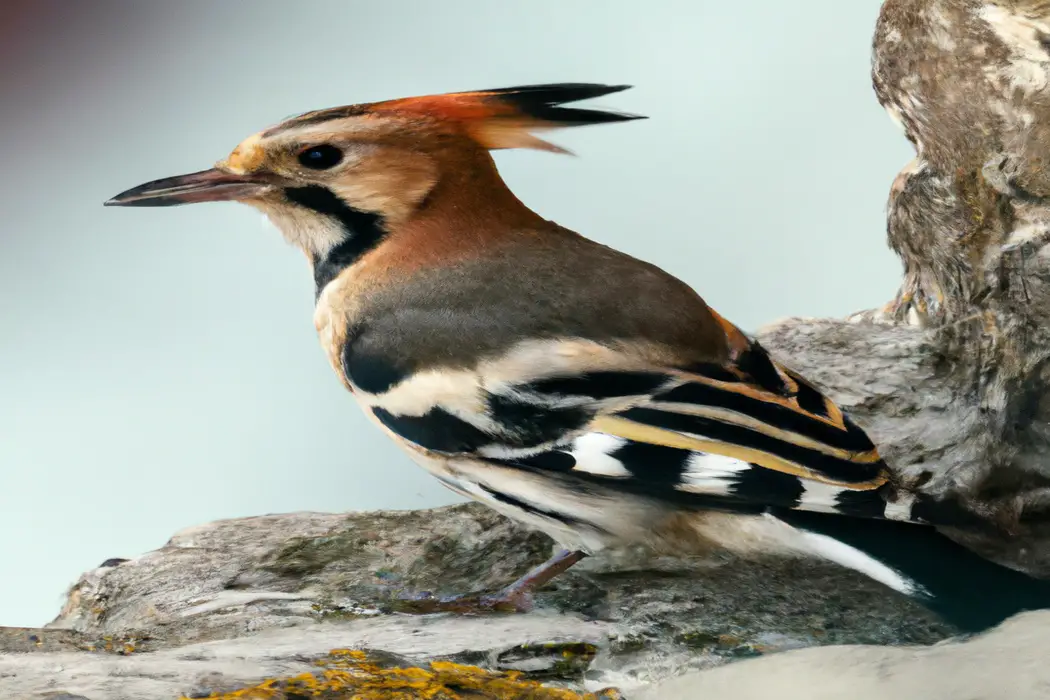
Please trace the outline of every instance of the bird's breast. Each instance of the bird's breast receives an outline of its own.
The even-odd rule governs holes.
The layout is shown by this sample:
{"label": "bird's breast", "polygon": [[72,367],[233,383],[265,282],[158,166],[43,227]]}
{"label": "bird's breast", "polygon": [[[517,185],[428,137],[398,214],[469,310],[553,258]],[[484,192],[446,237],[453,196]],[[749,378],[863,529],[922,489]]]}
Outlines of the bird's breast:
{"label": "bird's breast", "polygon": [[361,282],[349,267],[324,287],[320,292],[316,301],[313,319],[320,343],[332,367],[347,389],[354,392],[355,388],[345,372],[343,364],[343,356],[348,343],[353,340],[351,330],[359,320],[364,305],[362,300],[363,292]]}

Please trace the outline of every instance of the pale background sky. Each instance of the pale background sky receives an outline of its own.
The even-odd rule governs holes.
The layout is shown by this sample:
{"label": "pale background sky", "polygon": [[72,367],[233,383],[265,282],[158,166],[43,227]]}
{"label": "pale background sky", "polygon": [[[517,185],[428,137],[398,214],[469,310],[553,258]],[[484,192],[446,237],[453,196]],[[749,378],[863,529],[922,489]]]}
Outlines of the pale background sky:
{"label": "pale background sky", "polygon": [[0,143],[4,164],[0,213],[0,625],[40,625],[56,615],[66,586],[108,557],[130,557],[160,546],[178,528],[220,518],[289,511],[427,507],[456,501],[369,424],[332,374],[312,328],[312,279],[302,258],[248,206],[213,204],[171,209],[103,209],[103,200],[143,181],[209,167],[245,136],[287,116],[315,108],[412,95],[543,82],[594,81],[636,85],[595,104],[646,114],[650,120],[555,133],[552,137],[579,157],[508,151],[496,156],[503,175],[525,202],[548,218],[664,267],[692,285],[718,310],[748,330],[788,315],[839,316],[886,302],[895,290],[901,266],[884,244],[884,204],[893,176],[912,156],[910,147],[876,102],[869,81],[870,42],[880,0],[754,0],[746,3],[624,0],[493,2],[488,0],[280,1],[7,1],[0,14]]}

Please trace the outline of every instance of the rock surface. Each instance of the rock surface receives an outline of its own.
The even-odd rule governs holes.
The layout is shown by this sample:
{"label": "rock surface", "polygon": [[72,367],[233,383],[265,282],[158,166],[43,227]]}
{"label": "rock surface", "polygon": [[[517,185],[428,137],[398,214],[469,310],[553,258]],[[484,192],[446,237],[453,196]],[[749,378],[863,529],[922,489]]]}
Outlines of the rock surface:
{"label": "rock surface", "polygon": [[[823,375],[829,386],[846,388],[880,448],[885,448],[897,472],[920,481],[927,492],[954,498],[1003,526],[1001,541],[969,542],[999,559],[1043,575],[1050,574],[1050,397],[1050,169],[1050,4],[1045,0],[885,0],[874,31],[872,73],[876,97],[916,147],[916,157],[904,166],[888,190],[887,241],[904,262],[904,279],[895,298],[883,309],[856,315],[857,330],[826,323],[802,324],[780,335],[820,341],[804,349],[797,341],[788,357],[804,370],[830,359],[839,369]],[[883,340],[894,346],[902,361],[889,367],[882,352],[872,364],[867,353]],[[886,381],[863,380],[882,368]]]}
{"label": "rock surface", "polygon": [[774,560],[750,563],[727,557],[690,560],[656,559],[643,552],[617,552],[604,559],[587,560],[539,594],[537,609],[529,614],[466,618],[449,615],[417,616],[386,612],[400,592],[460,593],[497,588],[550,554],[551,542],[474,503],[430,510],[337,515],[302,513],[222,521],[183,530],[158,551],[86,573],[70,592],[66,607],[44,630],[9,630],[1,638],[0,697],[45,697],[39,693],[61,691],[99,700],[178,697],[178,693],[199,695],[316,670],[315,662],[336,648],[393,652],[417,663],[445,661],[527,673],[526,677],[582,691],[614,686],[624,691],[686,671],[780,650],[829,644],[926,644],[946,638],[953,632],[910,601],[854,572],[812,561]]}
{"label": "rock surface", "polygon": [[986,634],[963,643],[951,643],[920,649],[864,646],[845,646],[803,650],[747,661],[673,679],[632,695],[632,700],[684,700],[726,698],[734,700],[847,700],[1044,700],[1050,696],[1050,666],[1045,662],[1050,651],[1050,612],[1041,611],[1019,615]]}

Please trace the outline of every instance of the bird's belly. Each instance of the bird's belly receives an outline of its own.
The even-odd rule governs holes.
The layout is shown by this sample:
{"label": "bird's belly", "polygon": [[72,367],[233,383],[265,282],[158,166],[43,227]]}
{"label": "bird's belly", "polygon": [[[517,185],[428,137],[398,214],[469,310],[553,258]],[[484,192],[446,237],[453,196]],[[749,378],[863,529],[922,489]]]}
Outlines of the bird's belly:
{"label": "bird's belly", "polygon": [[796,556],[800,554],[795,530],[775,518],[683,509],[623,492],[597,488],[574,481],[463,458],[448,458],[409,449],[410,456],[454,492],[481,502],[506,516],[546,533],[563,547],[593,553],[610,546],[639,543],[667,555],[704,555],[720,549],[744,555],[769,554]]}
{"label": "bird's belly", "polygon": [[410,456],[454,492],[481,502],[508,517],[546,533],[563,547],[592,553],[617,543],[645,541],[646,524],[658,515],[652,504],[615,494],[585,492],[561,480],[548,478],[538,474],[465,458],[447,458],[409,449]]}

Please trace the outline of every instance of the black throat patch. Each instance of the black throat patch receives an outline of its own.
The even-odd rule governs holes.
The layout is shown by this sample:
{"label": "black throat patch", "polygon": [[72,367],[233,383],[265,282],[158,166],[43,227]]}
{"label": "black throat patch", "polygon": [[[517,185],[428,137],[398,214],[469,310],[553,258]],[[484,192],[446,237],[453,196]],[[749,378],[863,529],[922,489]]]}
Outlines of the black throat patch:
{"label": "black throat patch", "polygon": [[351,265],[380,242],[386,234],[382,215],[355,209],[349,206],[334,193],[323,186],[310,185],[305,187],[285,188],[284,193],[289,201],[337,220],[347,237],[322,258],[314,260],[315,295],[319,296],[324,287],[336,277],[342,270]]}

